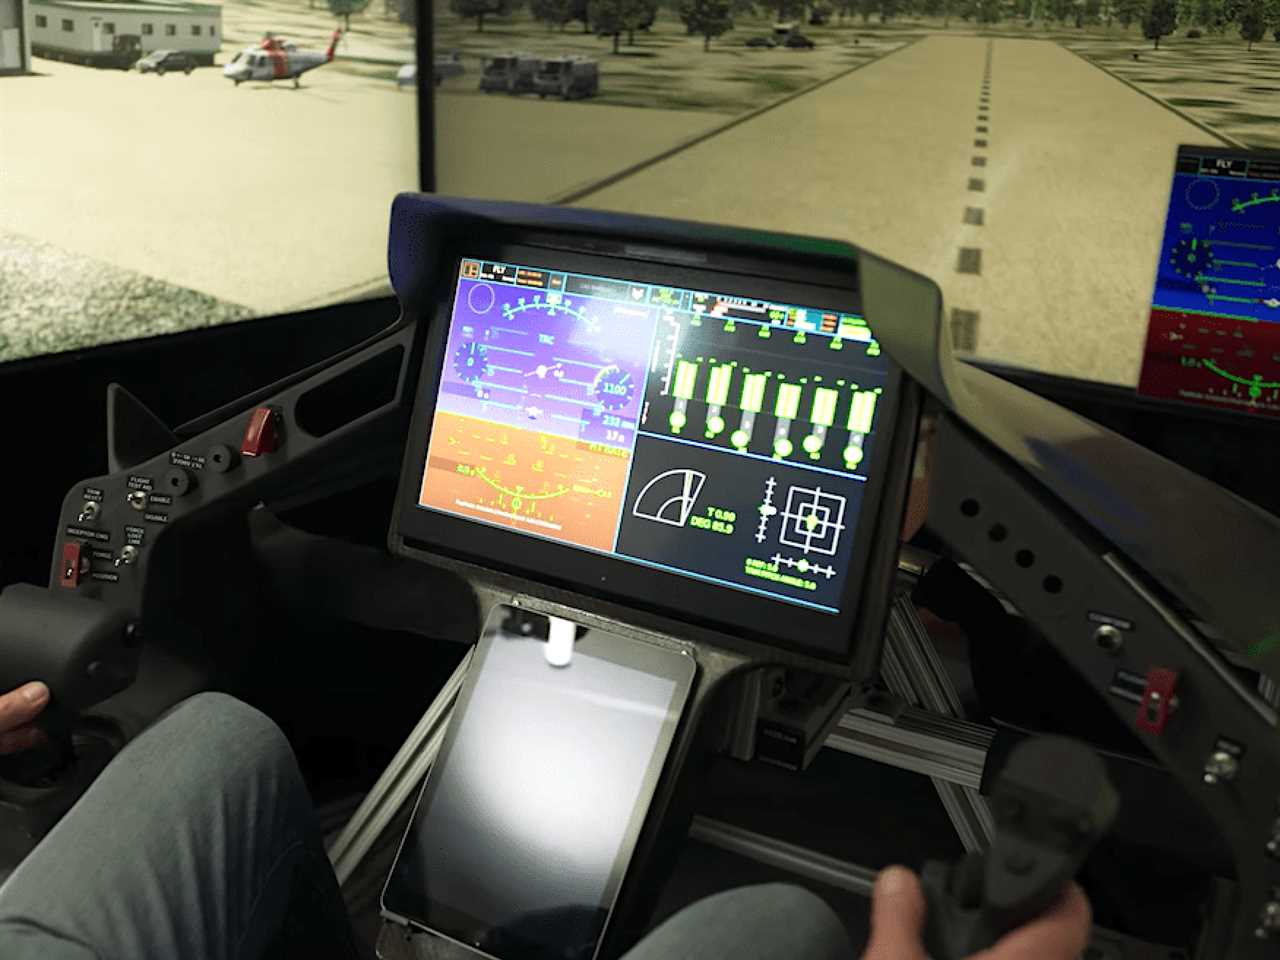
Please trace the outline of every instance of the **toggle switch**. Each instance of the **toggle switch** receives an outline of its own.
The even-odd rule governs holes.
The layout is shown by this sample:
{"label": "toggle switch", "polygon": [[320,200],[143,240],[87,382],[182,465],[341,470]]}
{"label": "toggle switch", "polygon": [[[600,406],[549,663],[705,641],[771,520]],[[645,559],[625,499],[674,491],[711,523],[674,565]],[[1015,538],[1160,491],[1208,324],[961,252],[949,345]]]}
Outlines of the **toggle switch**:
{"label": "toggle switch", "polygon": [[84,551],[84,544],[72,541],[64,543],[62,547],[59,574],[59,585],[66,588],[76,588],[79,584],[81,575],[88,570],[88,558]]}
{"label": "toggle switch", "polygon": [[78,516],[78,522],[83,523],[92,522],[98,515],[100,511],[100,504],[96,501],[87,499],[84,503]]}
{"label": "toggle switch", "polygon": [[1266,903],[1259,914],[1259,924],[1253,933],[1257,939],[1270,939],[1275,937],[1280,930],[1280,902],[1273,900]]}
{"label": "toggle switch", "polygon": [[1154,666],[1147,673],[1146,684],[1137,713],[1136,724],[1139,730],[1156,735],[1162,734],[1168,721],[1170,715],[1177,705],[1175,691],[1179,675],[1178,671]]}
{"label": "toggle switch", "polygon": [[1219,749],[1214,752],[1205,763],[1203,780],[1206,785],[1215,785],[1221,783],[1229,783],[1235,779],[1239,770],[1239,761],[1237,757],[1228,751]]}
{"label": "toggle switch", "polygon": [[1273,858],[1280,858],[1280,819],[1276,819],[1271,828],[1271,836],[1265,846],[1266,853]]}
{"label": "toggle switch", "polygon": [[143,490],[131,490],[126,497],[127,502],[134,510],[143,511],[147,507],[149,499],[147,491]]}

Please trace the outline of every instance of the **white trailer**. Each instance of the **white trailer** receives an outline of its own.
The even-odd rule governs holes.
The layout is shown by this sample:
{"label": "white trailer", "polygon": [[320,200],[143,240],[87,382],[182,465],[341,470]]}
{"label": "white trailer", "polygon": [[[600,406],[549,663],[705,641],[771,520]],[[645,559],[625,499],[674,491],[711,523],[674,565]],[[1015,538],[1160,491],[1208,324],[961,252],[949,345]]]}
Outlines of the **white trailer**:
{"label": "white trailer", "polygon": [[31,23],[26,0],[0,0],[0,75],[28,73],[30,69],[31,43],[30,38]]}
{"label": "white trailer", "polygon": [[32,53],[37,56],[107,67],[128,68],[142,56],[158,48],[184,51],[198,64],[212,65],[222,42],[221,6],[183,2],[179,0],[146,0],[142,2],[113,3],[96,0],[30,0]]}

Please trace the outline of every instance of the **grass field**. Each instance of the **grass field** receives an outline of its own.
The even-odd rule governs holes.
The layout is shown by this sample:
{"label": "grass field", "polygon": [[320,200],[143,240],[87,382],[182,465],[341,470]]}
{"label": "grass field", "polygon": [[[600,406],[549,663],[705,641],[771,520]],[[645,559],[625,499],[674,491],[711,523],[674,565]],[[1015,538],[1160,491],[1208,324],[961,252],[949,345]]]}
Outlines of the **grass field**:
{"label": "grass field", "polygon": [[734,115],[758,107],[875,59],[907,41],[906,35],[858,29],[852,22],[843,25],[805,28],[805,33],[818,44],[814,50],[755,49],[744,46],[749,37],[770,33],[773,22],[762,18],[741,21],[738,27],[703,50],[703,38],[688,35],[682,23],[666,10],[649,31],[636,32],[634,45],[623,43],[618,54],[612,54],[612,40],[582,32],[580,23],[568,25],[564,31],[550,30],[521,13],[499,21],[486,21],[484,32],[478,32],[473,23],[441,12],[436,23],[436,49],[459,51],[467,72],[442,84],[443,92],[481,94],[477,87],[481,59],[503,51],[520,50],[539,56],[572,55],[598,57],[600,65],[600,92],[593,102],[604,105],[702,111]]}
{"label": "grass field", "polygon": [[437,48],[460,51],[468,72],[444,83],[448,93],[478,93],[477,80],[481,58],[503,51],[524,50],[537,55],[573,54],[599,57],[602,87],[596,103],[737,114],[764,105],[874,59],[914,39],[932,35],[981,36],[1053,40],[1200,123],[1251,147],[1280,147],[1280,44],[1268,40],[1255,45],[1251,53],[1234,33],[1189,40],[1181,29],[1154,49],[1136,27],[1094,25],[1083,29],[1011,22],[990,26],[954,20],[901,19],[886,24],[854,18],[804,30],[818,45],[813,51],[747,49],[747,38],[770,32],[772,21],[763,17],[740,19],[734,30],[714,42],[704,54],[701,37],[688,37],[681,22],[664,10],[650,31],[637,33],[635,43],[612,55],[610,40],[582,33],[580,23],[552,31],[519,12],[505,19],[488,19],[483,32],[476,31],[474,23],[440,11],[436,23]]}
{"label": "grass field", "polygon": [[1177,35],[1162,41],[1159,51],[1135,36],[1126,41],[1091,39],[1066,42],[1067,46],[1121,78],[1209,127],[1252,148],[1280,148],[1280,44],[1268,40],[1254,45],[1252,53],[1238,37],[1230,35],[1192,39]]}
{"label": "grass field", "polygon": [[[435,24],[437,49],[460,52],[467,72],[444,82],[441,93],[479,95],[478,79],[483,58],[516,49],[540,56],[571,54],[599,58],[602,82],[596,104],[736,115],[763,106],[870,61],[914,39],[937,34],[1046,39],[1057,42],[1200,123],[1249,147],[1280,147],[1280,44],[1267,39],[1249,50],[1233,31],[1189,40],[1184,27],[1163,40],[1158,50],[1133,27],[1094,25],[1083,28],[1013,22],[987,26],[959,20],[899,19],[886,24],[854,18],[802,28],[818,45],[813,51],[746,48],[746,39],[771,32],[772,20],[766,16],[739,18],[735,28],[704,51],[701,37],[690,37],[672,12],[663,9],[654,25],[613,54],[611,40],[584,33],[578,22],[558,31],[533,20],[525,9],[504,18],[489,17],[482,32],[438,3]],[[383,4],[375,2],[353,19],[334,69],[381,83],[393,83],[397,64],[413,59],[413,31],[384,12]],[[321,0],[224,0],[226,51],[256,40],[266,28],[320,46],[335,22]]]}

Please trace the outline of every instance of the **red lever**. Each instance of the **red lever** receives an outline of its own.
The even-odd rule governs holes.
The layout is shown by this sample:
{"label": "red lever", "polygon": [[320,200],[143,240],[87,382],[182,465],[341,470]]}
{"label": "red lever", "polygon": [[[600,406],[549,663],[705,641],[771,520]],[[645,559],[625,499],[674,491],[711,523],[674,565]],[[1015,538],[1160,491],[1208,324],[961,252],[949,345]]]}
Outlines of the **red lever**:
{"label": "red lever", "polygon": [[1162,734],[1168,721],[1172,708],[1179,672],[1161,667],[1153,667],[1148,671],[1146,684],[1136,718],[1136,725],[1140,730],[1157,735]]}
{"label": "red lever", "polygon": [[68,588],[74,588],[79,585],[82,566],[82,555],[83,545],[78,542],[67,542],[63,544],[61,555],[61,564],[59,572],[59,585]]}
{"label": "red lever", "polygon": [[241,454],[246,457],[255,457],[273,452],[277,449],[278,439],[275,412],[269,407],[259,407],[252,412],[242,441]]}

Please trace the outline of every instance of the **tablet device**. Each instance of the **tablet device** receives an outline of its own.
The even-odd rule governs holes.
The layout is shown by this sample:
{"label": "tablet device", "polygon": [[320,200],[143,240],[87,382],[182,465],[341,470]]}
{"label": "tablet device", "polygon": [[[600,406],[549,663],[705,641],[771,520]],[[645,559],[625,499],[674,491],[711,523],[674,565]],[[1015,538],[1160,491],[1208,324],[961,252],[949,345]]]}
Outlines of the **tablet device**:
{"label": "tablet device", "polygon": [[549,653],[547,616],[500,606],[489,616],[436,761],[426,779],[382,897],[382,914],[395,921],[430,932],[496,960],[594,960],[693,682],[696,666],[690,654],[580,626],[567,663]]}

